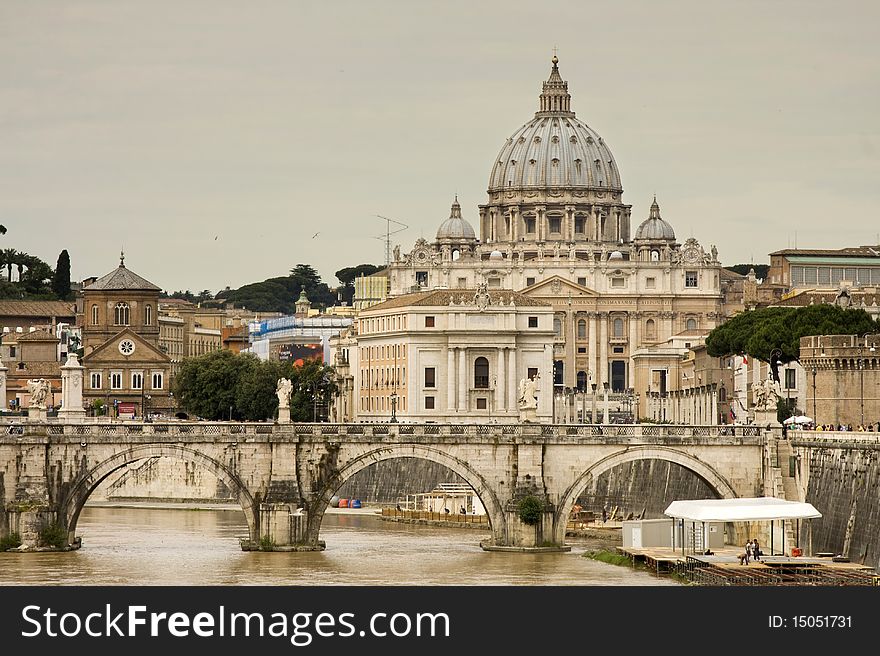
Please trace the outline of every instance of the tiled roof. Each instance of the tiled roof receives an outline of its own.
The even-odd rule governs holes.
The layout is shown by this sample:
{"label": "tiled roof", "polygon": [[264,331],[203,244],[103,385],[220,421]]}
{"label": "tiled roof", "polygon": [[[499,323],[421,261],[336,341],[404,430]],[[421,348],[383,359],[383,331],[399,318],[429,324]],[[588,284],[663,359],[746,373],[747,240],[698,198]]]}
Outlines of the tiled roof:
{"label": "tiled roof", "polygon": [[[434,307],[456,305],[474,306],[474,296],[477,290],[469,289],[443,289],[402,295],[379,304],[371,306],[362,311],[371,313],[377,310],[384,310],[410,306],[421,307]],[[548,303],[535,299],[515,291],[503,289],[488,290],[490,301],[489,306],[510,305],[512,299],[515,306],[550,307]]]}
{"label": "tiled roof", "polygon": [[115,290],[131,290],[162,291],[159,287],[150,282],[126,268],[123,264],[113,271],[98,279],[90,285],[84,288],[84,291]]}
{"label": "tiled roof", "polygon": [[0,300],[0,317],[6,316],[37,317],[74,317],[76,313],[73,303],[61,301],[30,301],[8,300]]}
{"label": "tiled roof", "polygon": [[8,363],[8,376],[11,378],[15,377],[24,378],[55,377],[60,378],[61,374],[61,363],[56,361],[33,361],[31,362],[25,362],[25,369],[18,369],[17,363]]}
{"label": "tiled roof", "polygon": [[880,246],[862,246],[840,249],[784,249],[770,253],[769,255],[802,256],[809,256],[813,255],[824,256],[842,256],[865,257],[880,257]]}
{"label": "tiled roof", "polygon": [[43,330],[38,330],[21,335],[17,340],[19,343],[25,341],[46,341],[59,342],[58,338]]}

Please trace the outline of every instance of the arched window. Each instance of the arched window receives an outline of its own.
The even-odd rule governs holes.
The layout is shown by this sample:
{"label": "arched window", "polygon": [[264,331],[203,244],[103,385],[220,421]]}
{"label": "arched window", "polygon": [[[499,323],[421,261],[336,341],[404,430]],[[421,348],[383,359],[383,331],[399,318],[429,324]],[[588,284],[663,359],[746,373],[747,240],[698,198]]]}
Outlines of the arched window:
{"label": "arched window", "polygon": [[624,323],[622,318],[615,318],[613,321],[613,337],[624,337]]}
{"label": "arched window", "polygon": [[645,335],[646,339],[656,339],[656,322],[652,319],[647,319],[645,327]]}
{"label": "arched window", "polygon": [[475,360],[474,369],[474,387],[480,389],[485,389],[489,388],[489,363],[486,357],[479,357]]}
{"label": "arched window", "polygon": [[145,307],[145,318],[144,323],[147,327],[152,325],[152,307],[149,303]]}
{"label": "arched window", "polygon": [[93,304],[91,310],[91,321],[92,325],[98,325],[99,317],[99,309],[97,304]]}
{"label": "arched window", "polygon": [[578,339],[585,339],[587,336],[587,325],[585,319],[579,319],[577,326],[577,335]]}
{"label": "arched window", "polygon": [[652,250],[650,254],[650,261],[655,262],[659,261],[660,257],[660,252],[656,250]]}
{"label": "arched window", "polygon": [[588,374],[584,371],[579,371],[577,374],[577,389],[584,392],[587,388],[588,380]]}
{"label": "arched window", "polygon": [[114,319],[115,325],[121,325],[126,326],[130,325],[130,309],[128,303],[120,302],[115,305]]}
{"label": "arched window", "polygon": [[727,401],[727,397],[726,388],[722,386],[719,390],[719,401],[723,403]]}
{"label": "arched window", "polygon": [[697,323],[696,319],[692,318],[688,318],[686,322],[686,330],[696,330],[697,328]]}
{"label": "arched window", "polygon": [[554,318],[553,324],[554,332],[557,337],[562,337],[562,321],[558,318]]}

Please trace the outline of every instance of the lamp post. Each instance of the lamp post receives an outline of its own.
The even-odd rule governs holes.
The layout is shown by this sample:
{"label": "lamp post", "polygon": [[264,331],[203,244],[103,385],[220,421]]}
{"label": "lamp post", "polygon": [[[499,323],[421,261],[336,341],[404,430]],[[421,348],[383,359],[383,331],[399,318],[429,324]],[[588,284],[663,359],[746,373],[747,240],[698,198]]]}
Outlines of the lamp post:
{"label": "lamp post", "polygon": [[171,403],[171,410],[172,417],[173,419],[176,415],[176,409],[174,399],[174,393],[169,391],[169,395]]}
{"label": "lamp post", "polygon": [[396,412],[396,408],[398,396],[396,392],[392,392],[390,396],[392,415],[391,413],[390,423],[397,423]]}
{"label": "lamp post", "polygon": [[151,397],[148,393],[147,395],[144,395],[144,407],[143,405],[144,421],[146,423],[151,423],[151,421],[148,408]]}
{"label": "lamp post", "polygon": [[[782,352],[781,349],[775,348],[770,352],[770,360],[771,376],[775,364],[776,372],[776,379],[778,383],[780,381],[779,368],[783,363],[781,359]],[[786,386],[786,414],[791,412],[788,386],[787,384],[787,380],[781,382]]]}
{"label": "lamp post", "polygon": [[604,407],[603,412],[603,424],[609,424],[609,399],[608,395],[609,391],[609,386],[608,382],[603,382],[603,403]]}
{"label": "lamp post", "polygon": [[596,382],[591,384],[592,390],[592,397],[591,420],[592,425],[597,423],[597,386]]}

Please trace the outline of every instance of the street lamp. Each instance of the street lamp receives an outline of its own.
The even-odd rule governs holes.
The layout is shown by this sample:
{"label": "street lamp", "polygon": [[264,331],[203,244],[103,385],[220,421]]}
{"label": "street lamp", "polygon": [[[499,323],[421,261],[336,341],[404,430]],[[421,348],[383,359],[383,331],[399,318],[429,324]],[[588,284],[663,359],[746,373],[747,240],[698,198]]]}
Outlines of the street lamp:
{"label": "street lamp", "polygon": [[390,396],[392,414],[391,415],[390,423],[397,423],[396,412],[396,408],[398,396],[396,392],[392,392]]}

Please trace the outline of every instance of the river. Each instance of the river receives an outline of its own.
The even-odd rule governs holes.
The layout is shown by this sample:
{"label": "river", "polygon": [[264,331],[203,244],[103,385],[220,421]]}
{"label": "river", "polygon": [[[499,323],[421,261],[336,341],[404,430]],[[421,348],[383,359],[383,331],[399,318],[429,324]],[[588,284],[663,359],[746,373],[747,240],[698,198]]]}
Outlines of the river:
{"label": "river", "polygon": [[479,530],[405,525],[385,522],[370,514],[327,513],[320,533],[327,546],[324,552],[300,553],[241,552],[238,539],[248,534],[244,516],[240,510],[138,507],[98,507],[87,505],[79,518],[77,534],[84,540],[81,550],[64,553],[0,553],[0,585],[466,585],[676,585],[673,581],[642,571],[606,564],[581,557],[587,546],[574,544],[571,553],[557,554],[488,553],[481,550],[478,542],[489,534]]}

